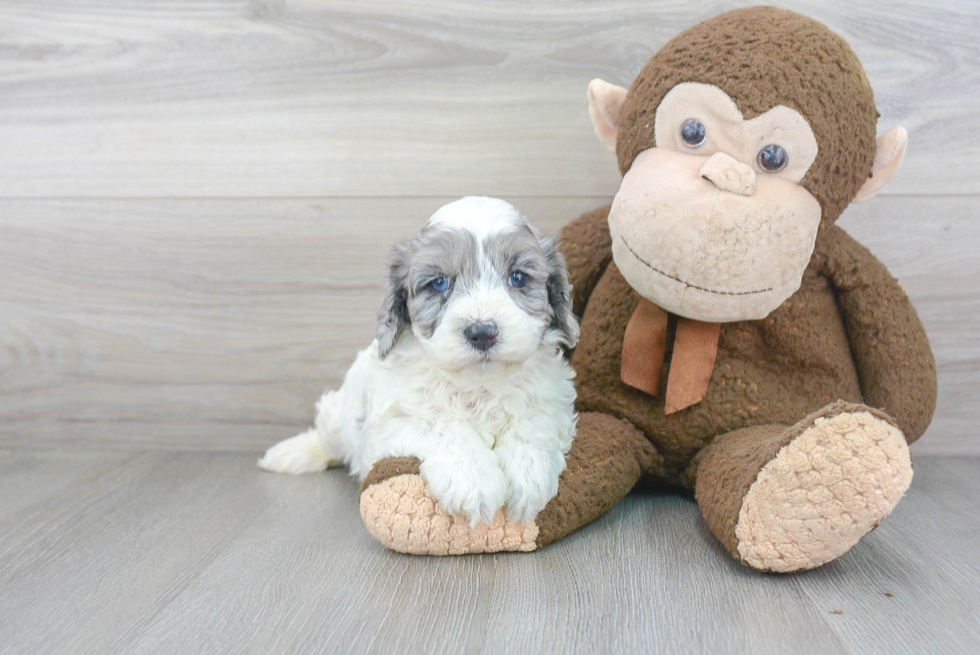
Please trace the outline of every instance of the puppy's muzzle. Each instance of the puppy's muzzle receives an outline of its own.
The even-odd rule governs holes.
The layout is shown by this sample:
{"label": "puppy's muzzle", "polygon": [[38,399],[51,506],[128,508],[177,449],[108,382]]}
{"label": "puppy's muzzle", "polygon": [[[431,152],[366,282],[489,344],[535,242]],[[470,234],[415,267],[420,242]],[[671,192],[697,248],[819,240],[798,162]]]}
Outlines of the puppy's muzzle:
{"label": "puppy's muzzle", "polygon": [[476,322],[467,327],[463,332],[464,337],[471,346],[480,351],[487,351],[494,345],[499,333],[497,326],[491,322]]}

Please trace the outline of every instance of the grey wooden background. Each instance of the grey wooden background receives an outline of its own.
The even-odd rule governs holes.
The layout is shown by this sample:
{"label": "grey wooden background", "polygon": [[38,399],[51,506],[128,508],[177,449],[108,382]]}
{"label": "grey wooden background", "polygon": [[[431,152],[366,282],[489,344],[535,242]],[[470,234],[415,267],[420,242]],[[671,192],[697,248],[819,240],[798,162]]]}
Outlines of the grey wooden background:
{"label": "grey wooden background", "polygon": [[[338,383],[356,351],[370,340],[386,252],[393,242],[412,233],[442,203],[464,194],[497,195],[516,203],[538,224],[552,232],[581,212],[609,202],[619,182],[615,162],[591,134],[584,89],[593,76],[626,85],[664,41],[692,23],[748,2],[623,0],[611,2],[295,2],[227,0],[0,0],[0,448],[101,447],[255,451],[307,424],[321,389]],[[888,264],[914,299],[932,339],[940,370],[940,406],[933,425],[915,453],[980,454],[980,397],[980,175],[980,10],[974,1],[777,2],[817,18],[847,38],[865,64],[882,114],[880,129],[902,124],[910,130],[909,153],[901,173],[872,204],[850,208],[840,222]]]}

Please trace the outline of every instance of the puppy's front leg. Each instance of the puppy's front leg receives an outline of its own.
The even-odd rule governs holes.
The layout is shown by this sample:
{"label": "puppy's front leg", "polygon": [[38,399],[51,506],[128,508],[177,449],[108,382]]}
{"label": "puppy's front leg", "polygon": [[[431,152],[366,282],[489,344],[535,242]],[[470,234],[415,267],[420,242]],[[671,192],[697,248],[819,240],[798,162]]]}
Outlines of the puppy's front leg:
{"label": "puppy's front leg", "polygon": [[554,422],[542,417],[523,421],[499,437],[494,449],[507,481],[507,491],[506,506],[509,517],[523,523],[530,523],[558,492],[559,478],[566,465],[560,434]]}
{"label": "puppy's front leg", "polygon": [[433,495],[445,510],[452,514],[461,514],[467,517],[474,528],[478,522],[490,524],[499,510],[503,507],[507,491],[506,479],[499,466],[497,456],[472,428],[461,422],[435,427],[429,437],[420,468],[421,475],[427,482]]}

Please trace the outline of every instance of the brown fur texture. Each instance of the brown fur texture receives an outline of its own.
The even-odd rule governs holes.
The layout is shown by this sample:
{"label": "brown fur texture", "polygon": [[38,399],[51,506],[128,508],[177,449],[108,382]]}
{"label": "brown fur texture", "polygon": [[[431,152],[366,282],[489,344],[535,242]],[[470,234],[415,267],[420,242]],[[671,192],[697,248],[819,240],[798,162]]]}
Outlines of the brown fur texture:
{"label": "brown fur texture", "polygon": [[577,436],[572,450],[566,458],[566,470],[562,475],[558,494],[536,518],[539,529],[538,546],[542,547],[567,534],[569,525],[582,526],[604,514],[634,487],[644,473],[663,472],[663,460],[643,434],[627,422],[603,414],[583,413],[579,418]]}
{"label": "brown fur texture", "polygon": [[[695,82],[719,86],[733,99],[747,121],[779,104],[798,111],[807,119],[820,146],[819,154],[800,184],[816,198],[823,209],[822,228],[836,220],[870,174],[874,156],[877,116],[872,90],[857,56],[845,41],[822,24],[795,13],[770,7],[754,7],[723,14],[691,27],[670,41],[651,59],[632,84],[625,103],[617,143],[617,155],[621,173],[626,173],[639,153],[655,145],[653,125],[657,107],[668,91],[681,82]],[[841,131],[840,123],[850,127]]]}
{"label": "brown fur texture", "polygon": [[882,410],[894,418],[910,444],[927,430],[935,408],[938,388],[935,363],[926,333],[913,306],[895,278],[867,249],[838,228],[833,228],[820,239],[811,265],[829,279],[834,289],[856,367],[865,404]]}
{"label": "brown fur texture", "polygon": [[573,312],[576,316],[582,316],[588,298],[605,269],[612,260],[612,242],[606,219],[610,208],[606,206],[583,214],[575,224],[573,238],[566,238],[566,232],[562,232],[561,248],[566,262],[570,282],[572,286]]}
{"label": "brown fur texture", "polygon": [[402,475],[419,475],[421,462],[417,457],[389,457],[378,462],[372,469],[362,482],[358,493],[362,494],[369,486],[383,482],[388,479]]}
{"label": "brown fur texture", "polygon": [[[799,291],[763,320],[722,324],[717,360],[705,400],[676,414],[665,415],[663,397],[654,398],[620,382],[622,342],[627,322],[641,300],[611,261],[595,285],[582,316],[580,340],[572,361],[578,374],[579,411],[601,412],[624,418],[643,431],[666,460],[668,480],[678,483],[691,458],[717,435],[755,425],[777,424],[787,426],[837,400],[870,403],[894,416],[910,443],[922,435],[932,416],[936,395],[935,366],[925,333],[909,300],[885,267],[841,229],[833,226],[819,241]],[[592,211],[567,226],[562,233],[562,244],[572,244],[600,229],[601,215]],[[671,322],[661,388],[669,375],[672,343]],[[598,249],[592,253],[592,262],[608,261]],[[853,344],[863,344],[863,352],[851,354]],[[586,279],[580,270],[572,274]]]}
{"label": "brown fur texture", "polygon": [[708,527],[734,557],[739,558],[736,527],[743,500],[762,469],[780,450],[791,442],[794,435],[783,425],[760,425],[741,429],[719,437],[698,455],[698,470],[705,472],[695,493]]}

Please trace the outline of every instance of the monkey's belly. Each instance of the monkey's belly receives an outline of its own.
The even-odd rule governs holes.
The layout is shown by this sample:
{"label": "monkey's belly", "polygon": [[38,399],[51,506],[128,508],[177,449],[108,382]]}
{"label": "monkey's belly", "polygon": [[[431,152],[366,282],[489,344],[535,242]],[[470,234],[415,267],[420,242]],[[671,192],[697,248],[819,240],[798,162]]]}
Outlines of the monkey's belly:
{"label": "monkey's belly", "polygon": [[[838,399],[859,403],[862,399],[856,371],[845,331],[831,289],[824,278],[808,274],[798,292],[764,320],[723,324],[716,363],[704,401],[670,415],[665,415],[663,393],[656,398],[620,382],[621,354],[625,328],[640,299],[612,263],[592,293],[581,322],[581,337],[574,356],[579,411],[596,411],[624,418],[645,432],[664,457],[671,477],[680,474],[700,448],[718,435],[747,426],[769,424],[792,425],[809,414]],[[661,388],[665,390],[670,374],[670,361],[665,361]]]}

